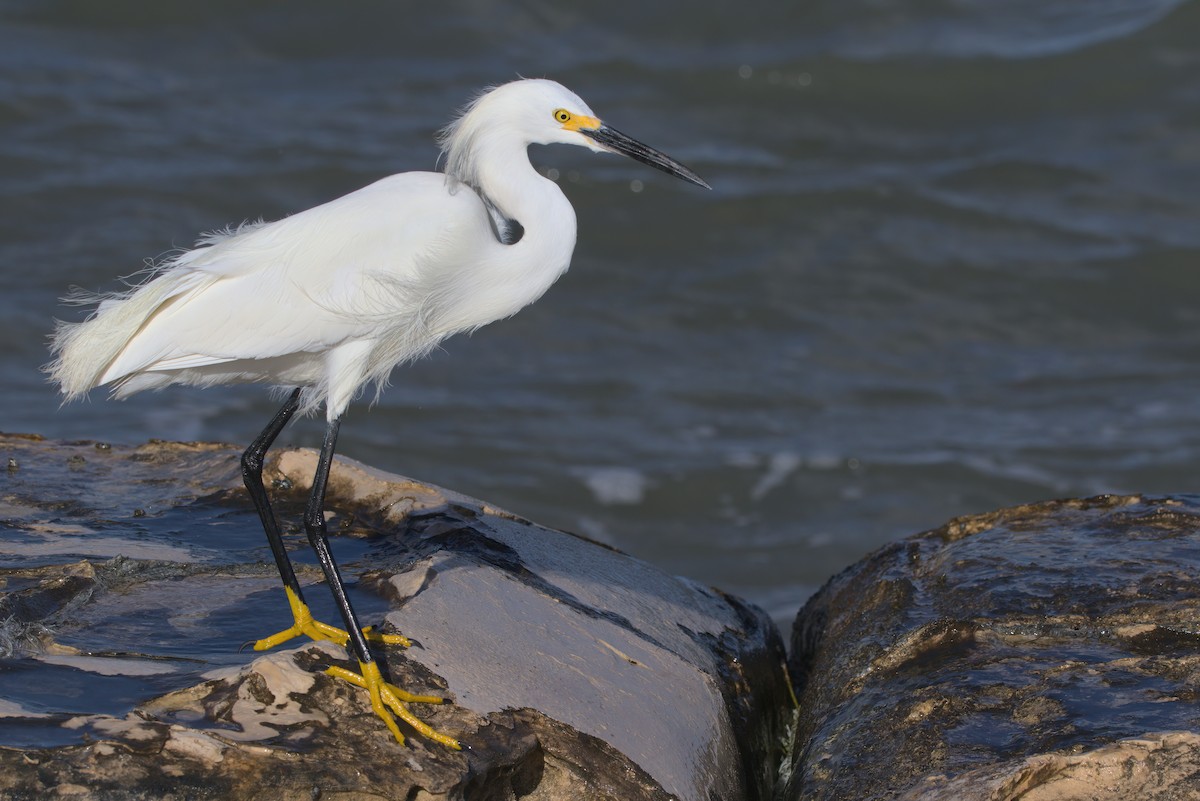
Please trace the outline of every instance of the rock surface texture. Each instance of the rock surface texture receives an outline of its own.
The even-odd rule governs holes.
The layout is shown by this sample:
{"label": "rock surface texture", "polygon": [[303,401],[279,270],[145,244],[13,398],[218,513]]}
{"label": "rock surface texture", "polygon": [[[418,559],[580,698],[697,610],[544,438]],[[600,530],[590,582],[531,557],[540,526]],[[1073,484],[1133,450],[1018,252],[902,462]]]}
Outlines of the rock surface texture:
{"label": "rock surface texture", "polygon": [[944,527],[889,545],[832,579],[801,611],[793,631],[792,670],[799,684],[800,712],[797,740],[809,744],[799,752],[784,799],[946,801],[1180,801],[1200,798],[1200,507],[1195,497],[1108,497],[1041,503],[953,520]]}
{"label": "rock surface texture", "polygon": [[[342,647],[299,640],[261,656],[237,647],[291,622],[257,521],[241,493],[236,448],[156,442],[134,449],[0,434],[8,468],[0,503],[0,674],[0,798],[212,799],[563,799],[751,801],[769,798],[791,714],[781,641],[762,611],[587,540],[541,527],[473,500],[343,460],[334,467],[329,500],[333,546],[364,621],[405,633],[415,647],[376,650],[392,681],[410,691],[446,696],[453,703],[412,706],[418,716],[469,747],[453,752],[411,734],[403,747],[390,738],[360,690],[321,672],[328,665],[352,667]],[[285,451],[269,464],[281,519],[296,520],[316,458],[310,451]],[[304,584],[318,581],[301,532],[284,524]],[[318,617],[337,623],[319,585],[306,591]]]}

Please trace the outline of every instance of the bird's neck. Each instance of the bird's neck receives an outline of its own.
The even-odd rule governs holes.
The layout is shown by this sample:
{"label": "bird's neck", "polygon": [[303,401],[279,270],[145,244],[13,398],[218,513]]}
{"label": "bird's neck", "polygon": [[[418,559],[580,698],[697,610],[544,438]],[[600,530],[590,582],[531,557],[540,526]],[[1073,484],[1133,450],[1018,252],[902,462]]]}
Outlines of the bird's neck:
{"label": "bird's neck", "polygon": [[502,216],[519,224],[523,230],[521,237],[512,244],[496,243],[471,273],[472,291],[470,308],[457,309],[446,314],[446,328],[454,330],[477,327],[487,322],[509,316],[541,296],[568,268],[576,240],[576,220],[573,208],[555,183],[539,175],[529,162],[524,146],[474,154],[476,168],[470,186]]}
{"label": "bird's neck", "polygon": [[495,151],[476,154],[478,169],[475,174],[475,189],[502,217],[520,224],[523,233],[515,244],[506,246],[523,251],[522,258],[529,260],[537,250],[537,256],[549,264],[561,265],[559,272],[567,268],[575,242],[576,230],[575,213],[568,200],[556,184],[537,173],[530,162],[526,147],[497,147]]}
{"label": "bird's neck", "polygon": [[504,147],[498,143],[488,152],[476,153],[478,166],[471,183],[484,200],[507,219],[516,221],[523,227],[546,225],[542,215],[551,215],[545,222],[555,222],[553,218],[559,206],[570,206],[555,184],[538,174],[531,164],[525,147]]}

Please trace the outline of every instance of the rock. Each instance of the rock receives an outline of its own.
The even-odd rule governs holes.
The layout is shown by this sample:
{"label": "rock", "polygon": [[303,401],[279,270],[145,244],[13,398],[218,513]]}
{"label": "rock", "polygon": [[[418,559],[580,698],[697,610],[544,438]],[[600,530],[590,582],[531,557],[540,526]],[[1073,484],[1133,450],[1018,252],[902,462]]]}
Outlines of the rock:
{"label": "rock", "polygon": [[1197,766],[1200,762],[1200,735],[1192,732],[1177,732],[1127,739],[1078,754],[1042,754],[969,771],[951,780],[943,776],[933,776],[903,795],[902,801],[955,801],[974,798],[1001,799],[1020,799],[1024,801],[1061,801],[1065,799],[1148,799],[1152,801],[1190,801],[1197,798]]}
{"label": "rock", "polygon": [[[298,641],[261,656],[237,646],[291,622],[256,518],[240,487],[237,448],[161,442],[133,448],[0,435],[9,469],[0,508],[9,530],[0,551],[0,643],[10,655],[0,708],[0,798],[187,798],[574,799],[766,799],[777,772],[790,711],[781,640],[763,611],[587,540],[544,528],[469,498],[342,460],[334,466],[329,497],[333,546],[363,621],[398,629],[414,640],[414,648],[377,650],[386,674],[406,690],[447,697],[452,703],[412,705],[417,716],[469,746],[459,753],[410,735],[403,747],[390,738],[360,690],[321,672],[331,664],[353,667],[342,647]],[[297,521],[316,454],[285,450],[267,466],[281,520]],[[320,580],[295,523],[285,533],[304,584]],[[322,586],[306,592],[318,616],[337,623]]]}
{"label": "rock", "polygon": [[797,756],[783,799],[897,799],[929,801],[1049,801],[1059,799],[1166,801],[1200,798],[1200,579],[1200,505],[1195,497],[1108,497],[1040,503],[954,520],[941,528],[887,546],[832,579],[802,610],[793,629],[791,664],[801,700],[797,739],[808,744]]}

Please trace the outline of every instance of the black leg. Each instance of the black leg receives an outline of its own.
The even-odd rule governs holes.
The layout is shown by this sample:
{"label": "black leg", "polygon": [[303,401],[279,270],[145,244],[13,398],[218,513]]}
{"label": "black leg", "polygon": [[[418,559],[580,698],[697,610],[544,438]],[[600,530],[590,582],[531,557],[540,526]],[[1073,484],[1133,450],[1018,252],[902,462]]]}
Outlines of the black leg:
{"label": "black leg", "polygon": [[319,456],[308,505],[305,512],[304,523],[309,541],[317,556],[349,634],[349,644],[358,660],[365,665],[372,663],[373,659],[355,613],[348,598],[337,566],[329,547],[324,512],[324,500],[340,423],[340,417],[329,422]]}
{"label": "black leg", "polygon": [[[368,646],[367,639],[348,598],[343,582],[329,546],[324,513],[324,501],[340,423],[340,417],[329,422],[318,460],[310,497],[305,513],[304,522],[309,541],[317,556],[344,622],[347,639],[341,642],[349,645],[358,661],[360,674],[335,666],[328,668],[325,672],[367,690],[373,712],[380,717],[398,742],[403,743],[404,739],[394,717],[401,718],[424,736],[456,750],[461,747],[457,740],[434,730],[418,718],[406,707],[405,703],[442,703],[442,698],[411,694],[385,682]],[[372,641],[408,645],[407,639],[399,635],[378,635],[371,633]]]}
{"label": "black leg", "polygon": [[[342,630],[314,619],[305,601],[293,567],[283,543],[280,531],[263,485],[261,476],[265,455],[279,433],[298,409],[301,390],[296,389],[265,429],[243,454],[242,469],[244,482],[257,510],[283,582],[294,621],[293,626],[253,642],[254,650],[266,650],[298,636],[307,636],[315,640],[326,640],[344,645],[351,639],[408,647],[411,642],[401,634],[379,634],[369,630],[365,632],[356,629],[353,638]],[[340,580],[330,578],[330,570],[336,578],[337,572],[323,534],[315,540],[313,528],[308,522],[313,504],[317,504],[318,517],[323,500],[337,427],[334,422],[322,453],[323,466],[319,466],[306,524],[308,534],[345,617],[349,608]]]}
{"label": "black leg", "polygon": [[243,453],[241,461],[243,481],[258,513],[284,585],[303,604],[303,597],[297,578],[283,543],[280,531],[262,481],[262,472],[266,453],[298,408],[301,390],[297,388],[291,394],[288,399],[260,434]]}

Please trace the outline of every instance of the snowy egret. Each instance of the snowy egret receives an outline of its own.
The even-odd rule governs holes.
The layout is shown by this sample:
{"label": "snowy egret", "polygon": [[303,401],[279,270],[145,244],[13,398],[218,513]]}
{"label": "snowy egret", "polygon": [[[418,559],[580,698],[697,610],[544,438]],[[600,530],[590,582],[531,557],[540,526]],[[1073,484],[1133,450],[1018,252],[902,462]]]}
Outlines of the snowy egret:
{"label": "snowy egret", "polygon": [[[440,135],[446,173],[410,172],[391,176],[338,199],[275,222],[246,224],[202,237],[194,248],[169,258],[129,292],[94,297],[97,307],[83,323],[59,323],[51,341],[54,360],[45,368],[69,401],[106,384],[115,398],[176,384],[201,386],[254,381],[293,389],[285,403],[241,457],[244,482],[261,520],[283,582],[294,625],[254,643],[260,651],[301,635],[350,646],[361,673],[331,667],[328,672],[368,690],[373,709],[402,744],[395,714],[425,736],[457,749],[458,741],[434,731],[408,711],[405,702],[440,703],[443,699],[409,694],[384,681],[367,642],[409,645],[403,636],[377,634],[360,626],[329,548],[323,512],[325,493],[341,418],[351,400],[371,381],[380,392],[394,366],[424,356],[444,338],[510,316],[542,295],[568,268],[576,240],[575,211],[556,184],[535,172],[526,153],[530,144],[566,143],[625,155],[707,189],[708,185],[688,168],[603,123],[576,94],[550,80],[518,80],[481,93]],[[262,481],[264,455],[293,415],[318,410],[324,404],[327,426],[303,522],[342,617],[345,630],[314,620],[288,557]]]}

